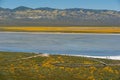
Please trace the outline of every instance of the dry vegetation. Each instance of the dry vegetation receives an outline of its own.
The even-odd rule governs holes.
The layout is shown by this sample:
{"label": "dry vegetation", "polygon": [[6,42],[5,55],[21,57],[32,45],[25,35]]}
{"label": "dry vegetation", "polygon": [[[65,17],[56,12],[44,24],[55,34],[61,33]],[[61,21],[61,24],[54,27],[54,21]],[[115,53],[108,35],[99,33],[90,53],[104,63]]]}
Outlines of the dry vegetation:
{"label": "dry vegetation", "polygon": [[[65,56],[55,55],[51,55],[48,57],[44,57],[40,56],[27,59],[23,60],[21,59],[20,61],[20,58],[29,57],[29,56],[33,56],[36,54],[26,53],[20,53],[0,52],[0,80],[120,80],[120,70],[119,66],[88,66],[90,67],[80,66],[76,67],[73,65],[71,64],[81,64],[79,63],[86,64],[100,64],[99,62],[95,62],[95,61],[88,59],[90,58],[80,57]],[[107,63],[111,62],[112,63],[120,63],[120,61],[110,60],[103,60]],[[59,65],[57,66],[53,64],[57,64],[60,63],[63,65]],[[66,66],[64,65],[68,64],[71,66]]]}
{"label": "dry vegetation", "polygon": [[0,27],[0,31],[6,31],[21,32],[57,32],[72,33],[120,33],[120,27],[19,27],[15,26],[17,27]]}

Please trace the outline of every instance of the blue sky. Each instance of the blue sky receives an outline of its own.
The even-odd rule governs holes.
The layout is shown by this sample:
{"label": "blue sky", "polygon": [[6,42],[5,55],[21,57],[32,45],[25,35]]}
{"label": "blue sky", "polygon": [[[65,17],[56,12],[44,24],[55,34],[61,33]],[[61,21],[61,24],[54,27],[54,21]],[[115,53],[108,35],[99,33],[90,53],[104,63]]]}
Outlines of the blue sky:
{"label": "blue sky", "polygon": [[60,8],[80,8],[95,9],[106,9],[115,10],[119,10],[120,12],[120,0],[0,0],[0,7],[10,8],[14,8],[20,6],[25,6],[34,8],[43,7]]}

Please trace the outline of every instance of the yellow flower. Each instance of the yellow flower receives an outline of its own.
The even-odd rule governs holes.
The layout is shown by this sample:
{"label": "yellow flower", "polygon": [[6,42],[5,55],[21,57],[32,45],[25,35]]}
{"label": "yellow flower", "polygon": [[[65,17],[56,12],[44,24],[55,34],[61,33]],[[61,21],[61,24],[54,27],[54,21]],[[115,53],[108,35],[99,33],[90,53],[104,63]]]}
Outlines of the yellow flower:
{"label": "yellow flower", "polygon": [[103,68],[103,70],[108,72],[113,73],[114,72],[111,67],[107,66],[108,67]]}

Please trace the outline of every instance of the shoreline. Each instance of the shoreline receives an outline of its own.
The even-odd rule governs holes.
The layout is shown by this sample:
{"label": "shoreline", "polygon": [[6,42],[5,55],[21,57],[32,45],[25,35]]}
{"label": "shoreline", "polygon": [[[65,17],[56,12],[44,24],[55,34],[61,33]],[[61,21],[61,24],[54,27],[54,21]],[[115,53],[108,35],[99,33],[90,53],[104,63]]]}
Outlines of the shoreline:
{"label": "shoreline", "polygon": [[57,32],[18,32],[6,31],[0,31],[0,33],[17,33],[24,34],[22,33],[31,34],[76,34],[89,35],[120,35],[120,33],[69,33]]}
{"label": "shoreline", "polygon": [[[37,54],[48,55],[57,55],[70,56],[80,57],[93,58],[105,59],[112,60],[120,60],[120,55],[110,56],[96,56],[84,55],[70,54],[57,54],[43,53],[38,52],[40,53],[35,52],[37,53],[33,52],[11,52],[11,51],[8,53],[29,53],[27,54],[31,53],[35,54],[39,55]],[[0,51],[1,52],[8,52],[6,51]]]}
{"label": "shoreline", "polygon": [[[116,56],[95,56],[83,55],[67,55],[68,56],[72,56],[81,57],[94,58],[105,59],[116,60],[120,60],[120,55]],[[67,54],[60,54],[62,55],[66,55]]]}

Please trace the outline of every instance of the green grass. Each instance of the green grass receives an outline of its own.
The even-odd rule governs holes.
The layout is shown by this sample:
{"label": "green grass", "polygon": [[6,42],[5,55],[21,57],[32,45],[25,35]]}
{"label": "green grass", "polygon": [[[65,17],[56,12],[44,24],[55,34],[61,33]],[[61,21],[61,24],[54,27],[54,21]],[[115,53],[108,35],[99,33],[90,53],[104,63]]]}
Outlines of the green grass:
{"label": "green grass", "polygon": [[[43,57],[41,56],[28,59],[21,59],[27,57],[37,55],[37,54],[30,53],[12,52],[0,52],[0,80],[120,80],[120,66],[93,66],[97,64],[99,65],[103,65],[102,64],[89,58],[81,57],[68,56],[56,55],[51,55],[48,57]],[[118,60],[114,60],[96,59],[102,61],[103,61],[108,64],[120,64],[120,61]],[[78,66],[81,64],[88,64],[92,66]],[[61,65],[56,65],[56,64],[60,64]]]}

